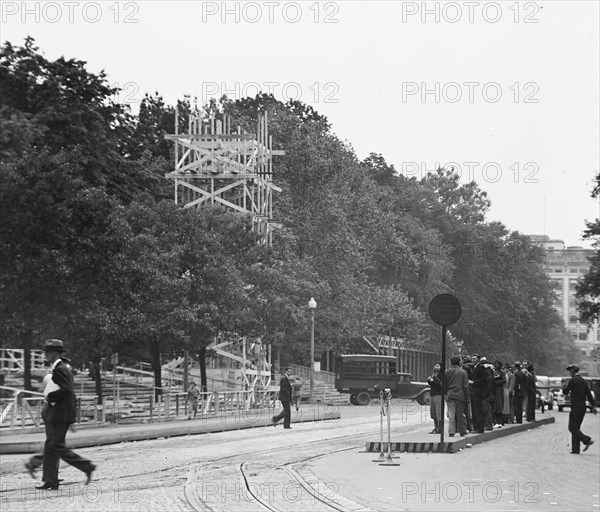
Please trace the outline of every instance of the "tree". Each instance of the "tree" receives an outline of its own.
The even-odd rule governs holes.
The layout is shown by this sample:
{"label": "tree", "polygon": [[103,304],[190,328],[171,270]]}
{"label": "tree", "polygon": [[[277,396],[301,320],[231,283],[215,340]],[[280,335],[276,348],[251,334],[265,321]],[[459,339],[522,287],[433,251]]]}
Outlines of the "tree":
{"label": "tree", "polygon": [[[595,221],[586,223],[587,227],[583,234],[584,239],[592,240],[593,246],[596,252],[593,256],[589,258],[590,266],[579,282],[576,289],[576,296],[578,299],[578,308],[581,321],[590,326],[599,319],[600,311],[600,219],[596,219]],[[591,197],[600,199],[600,172],[595,176],[596,184],[592,190]]]}

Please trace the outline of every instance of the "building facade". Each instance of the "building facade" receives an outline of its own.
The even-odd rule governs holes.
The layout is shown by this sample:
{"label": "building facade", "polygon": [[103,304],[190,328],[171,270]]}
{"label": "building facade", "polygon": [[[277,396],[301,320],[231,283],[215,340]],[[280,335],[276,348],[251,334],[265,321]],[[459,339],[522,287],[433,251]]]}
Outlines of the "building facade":
{"label": "building facade", "polygon": [[553,281],[557,298],[555,306],[571,335],[587,360],[591,360],[598,353],[600,340],[599,336],[598,321],[589,328],[579,321],[579,314],[577,309],[576,288],[578,281],[588,270],[590,266],[588,258],[594,254],[594,250],[573,246],[566,247],[562,240],[552,239],[545,235],[530,235],[531,240],[541,245],[546,251],[546,267],[548,275]]}

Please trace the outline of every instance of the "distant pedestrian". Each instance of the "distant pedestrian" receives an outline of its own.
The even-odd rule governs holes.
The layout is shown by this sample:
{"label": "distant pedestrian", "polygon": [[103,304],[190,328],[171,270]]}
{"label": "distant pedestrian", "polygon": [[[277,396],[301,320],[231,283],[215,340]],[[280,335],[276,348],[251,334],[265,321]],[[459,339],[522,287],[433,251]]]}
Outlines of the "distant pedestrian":
{"label": "distant pedestrian", "polygon": [[96,467],[91,461],[78,455],[66,447],[65,442],[66,434],[69,427],[75,420],[75,398],[73,378],[71,372],[61,357],[65,350],[63,342],[57,339],[50,339],[45,342],[44,349],[52,370],[52,380],[61,389],[48,393],[42,411],[42,417],[45,423],[46,437],[43,458],[43,485],[35,488],[45,490],[57,490],[59,486],[58,472],[60,459],[75,467],[86,474],[86,484],[88,484]]}
{"label": "distant pedestrian", "polygon": [[517,361],[514,365],[515,384],[513,402],[514,406],[515,420],[517,424],[521,424],[523,419],[523,402],[526,395],[526,377],[521,368],[521,364]]}
{"label": "distant pedestrian", "polygon": [[586,435],[581,432],[580,428],[586,413],[586,398],[592,405],[591,410],[595,415],[597,413],[593,396],[585,380],[579,374],[580,368],[576,365],[571,364],[566,369],[571,373],[571,378],[567,384],[563,387],[563,395],[570,394],[571,403],[570,410],[568,428],[572,435],[572,447],[571,454],[580,454],[580,443],[584,444],[583,451],[586,451],[594,442],[591,437]]}
{"label": "distant pedestrian", "polygon": [[198,410],[198,405],[200,396],[200,392],[197,387],[195,382],[192,381],[188,390],[185,403],[190,405],[190,409],[188,412],[188,420],[196,419],[197,414]]}
{"label": "distant pedestrian", "polygon": [[509,364],[505,364],[505,374],[506,380],[504,384],[504,394],[503,415],[505,423],[514,423],[514,413],[513,398],[514,392],[515,378],[511,368]]}
{"label": "distant pedestrian", "polygon": [[434,429],[429,433],[434,434],[441,432],[441,425],[442,419],[441,412],[442,390],[442,386],[441,363],[435,363],[432,372],[427,381],[430,387],[430,415],[434,422]]}
{"label": "distant pedestrian", "polygon": [[292,399],[292,388],[290,380],[291,372],[292,372],[291,368],[286,368],[283,376],[280,381],[279,398],[282,405],[283,409],[278,415],[272,417],[272,421],[274,426],[282,419],[284,420],[284,429],[291,429],[291,412],[290,408]]}
{"label": "distant pedestrian", "polygon": [[535,413],[537,397],[536,392],[536,378],[535,369],[533,364],[529,364],[527,367],[526,380],[526,393],[527,399],[526,414],[526,418],[527,422],[531,422],[535,421]]}
{"label": "distant pedestrian", "polygon": [[[467,431],[471,433],[474,429],[473,426],[472,417],[470,397],[470,390],[469,392],[468,401],[465,406],[464,413],[466,421]],[[469,381],[472,381],[473,365],[471,361],[471,358],[467,356],[463,356],[462,361],[462,367],[467,373]]]}
{"label": "distant pedestrian", "polygon": [[504,408],[504,401],[506,376],[502,368],[503,366],[501,361],[495,360],[493,367],[493,371],[495,387],[494,406],[493,412],[494,414],[494,423],[502,427],[505,423],[505,419],[503,414]]}
{"label": "distant pedestrian", "polygon": [[457,430],[461,436],[466,436],[466,419],[464,413],[465,406],[468,405],[470,396],[467,371],[460,367],[461,359],[457,356],[453,356],[450,361],[452,366],[445,372],[444,377],[446,388],[446,393],[448,408],[449,436],[453,437]]}
{"label": "distant pedestrian", "polygon": [[291,380],[293,380],[292,385],[292,392],[293,402],[297,412],[299,409],[299,403],[301,399],[302,393],[302,382],[300,378],[296,376]]}
{"label": "distant pedestrian", "polygon": [[493,431],[493,418],[495,394],[496,387],[494,379],[493,365],[488,363],[486,358],[482,356],[481,361],[484,365],[486,376],[486,383],[482,403],[484,422],[484,431]]}

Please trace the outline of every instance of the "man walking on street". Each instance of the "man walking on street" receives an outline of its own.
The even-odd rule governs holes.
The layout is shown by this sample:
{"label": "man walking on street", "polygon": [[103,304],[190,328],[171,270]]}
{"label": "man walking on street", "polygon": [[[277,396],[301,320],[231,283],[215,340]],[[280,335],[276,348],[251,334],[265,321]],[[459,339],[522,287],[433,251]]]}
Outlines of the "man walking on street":
{"label": "man walking on street", "polygon": [[580,429],[582,423],[586,412],[586,397],[592,405],[592,412],[596,414],[596,410],[593,396],[585,380],[579,374],[580,367],[572,364],[565,368],[571,373],[571,379],[563,388],[563,394],[566,395],[570,393],[571,403],[569,418],[568,428],[572,435],[572,454],[580,454],[580,443],[584,444],[583,451],[586,451],[594,442],[590,437],[582,433]]}
{"label": "man walking on street", "polygon": [[[35,479],[35,470],[39,467],[43,465],[43,452],[32,456],[27,463],[24,464],[31,477]],[[47,397],[51,392],[56,391],[61,388],[52,380],[52,371],[50,368],[50,373],[46,374],[43,379],[44,387],[43,391],[44,397],[44,401],[47,402]],[[66,364],[68,370],[71,371],[70,361],[67,357],[61,356],[61,360]],[[45,366],[49,366],[48,360],[44,361]],[[74,428],[71,424],[70,428],[72,432],[75,432]]]}
{"label": "man walking on street", "polygon": [[45,425],[46,435],[43,458],[43,474],[42,479],[44,484],[35,488],[45,490],[57,490],[59,486],[58,472],[60,458],[86,474],[88,484],[96,467],[91,461],[78,455],[66,447],[65,442],[66,434],[69,427],[75,420],[75,397],[73,379],[72,375],[66,363],[60,359],[65,349],[62,341],[57,339],[50,339],[45,342],[44,348],[46,355],[46,359],[50,362],[52,371],[52,380],[59,388],[46,396],[42,411],[42,416]]}
{"label": "man walking on street", "polygon": [[286,368],[283,376],[280,381],[279,399],[284,410],[277,415],[272,417],[272,420],[274,427],[283,417],[284,421],[284,429],[291,429],[290,423],[291,421],[291,412],[290,408],[292,399],[292,388],[290,380],[290,376],[292,371],[291,368]]}

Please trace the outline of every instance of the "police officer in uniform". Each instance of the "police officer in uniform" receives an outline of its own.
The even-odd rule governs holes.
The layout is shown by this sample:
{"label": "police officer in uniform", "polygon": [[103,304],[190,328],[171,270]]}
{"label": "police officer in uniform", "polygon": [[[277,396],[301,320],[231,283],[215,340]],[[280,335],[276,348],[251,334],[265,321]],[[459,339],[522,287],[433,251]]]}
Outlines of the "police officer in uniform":
{"label": "police officer in uniform", "polygon": [[582,433],[580,429],[582,423],[586,412],[586,397],[592,405],[592,412],[596,414],[596,409],[594,405],[594,398],[585,380],[579,374],[580,369],[577,365],[571,364],[566,369],[571,373],[571,378],[567,384],[563,387],[563,394],[568,395],[570,392],[571,404],[569,418],[568,428],[572,435],[572,454],[580,454],[580,443],[584,444],[583,451],[586,451],[594,442],[590,437]]}

